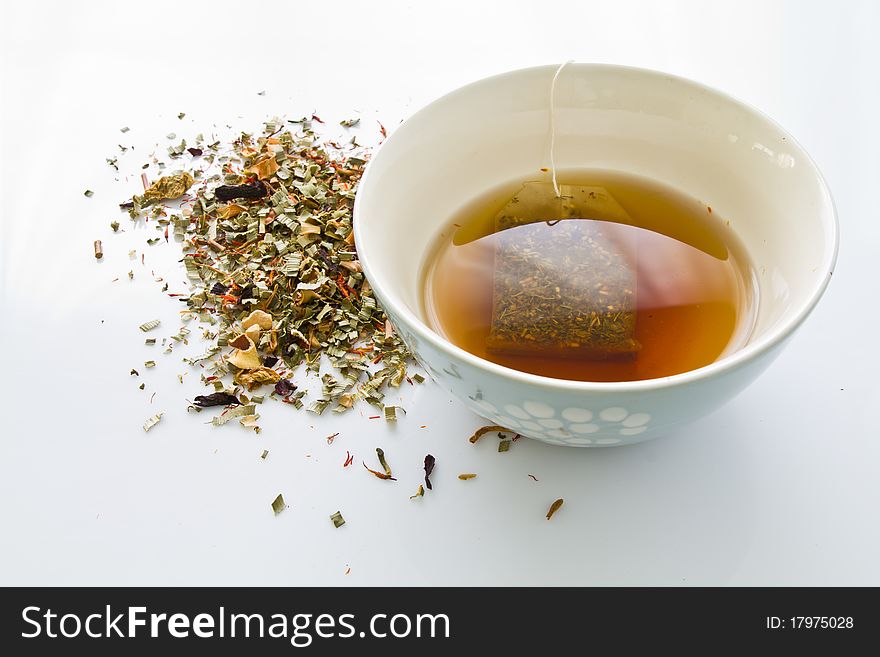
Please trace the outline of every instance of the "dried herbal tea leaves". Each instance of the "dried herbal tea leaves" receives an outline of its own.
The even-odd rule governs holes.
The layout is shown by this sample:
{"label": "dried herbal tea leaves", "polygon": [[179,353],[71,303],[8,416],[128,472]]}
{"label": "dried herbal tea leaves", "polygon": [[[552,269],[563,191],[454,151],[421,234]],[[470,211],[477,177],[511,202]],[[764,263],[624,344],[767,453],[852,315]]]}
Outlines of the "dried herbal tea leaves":
{"label": "dried herbal tea leaves", "polygon": [[495,431],[510,433],[510,430],[504,427],[497,425],[488,425],[477,429],[475,433],[469,438],[469,442],[473,444],[477,442],[481,437],[487,433]]}
{"label": "dried herbal tea leaves", "polygon": [[377,471],[370,468],[363,463],[364,467],[371,473],[375,476],[380,479],[387,480],[396,481],[396,479],[386,473]]}
{"label": "dried herbal tea leaves", "polygon": [[462,473],[464,474],[459,474],[458,477],[461,480],[468,480],[473,479],[477,477],[477,475],[473,473]]}
{"label": "dried herbal tea leaves", "polygon": [[410,499],[414,499],[418,497],[423,497],[425,493],[425,488],[421,485],[420,484],[417,490],[417,491],[414,495],[410,496]]}
{"label": "dried herbal tea leaves", "polygon": [[161,322],[157,319],[151,320],[140,325],[139,329],[144,332],[147,332],[158,327]]}
{"label": "dried herbal tea leaves", "polygon": [[203,408],[218,406],[237,406],[241,404],[235,395],[224,392],[216,392],[206,395],[200,395],[195,397],[193,401],[193,405]]}
{"label": "dried herbal tea leaves", "polygon": [[146,207],[152,204],[165,200],[171,200],[179,198],[191,187],[194,182],[193,176],[187,172],[183,172],[178,174],[162,177],[145,190],[142,196],[134,196],[132,202],[135,207]]}
{"label": "dried herbal tea leaves", "polygon": [[432,490],[432,484],[430,480],[430,477],[434,469],[436,462],[436,460],[434,456],[430,454],[427,454],[424,460],[425,484],[428,490]]}
{"label": "dried herbal tea leaves", "polygon": [[261,366],[245,371],[243,370],[236,372],[232,380],[237,384],[245,386],[250,392],[265,384],[275,384],[280,378],[280,374],[273,369]]}
{"label": "dried herbal tea leaves", "polygon": [[339,510],[330,516],[331,521],[332,521],[335,528],[339,528],[345,524],[345,521]]}
{"label": "dried herbal tea leaves", "polygon": [[396,481],[396,479],[392,476],[392,472],[385,459],[384,452],[380,447],[376,449],[378,459],[384,471],[385,472],[381,472],[371,469],[363,463],[364,467],[371,473],[378,478],[385,480]]}
{"label": "dried herbal tea leaves", "polygon": [[287,506],[284,500],[283,495],[279,493],[276,498],[272,501],[271,506],[274,513],[276,515],[282,512]]}
{"label": "dried herbal tea leaves", "polygon": [[256,200],[265,197],[268,193],[268,187],[258,180],[257,181],[235,185],[221,185],[214,190],[214,197],[219,201],[223,202],[230,201],[234,199],[243,199]]}
{"label": "dried herbal tea leaves", "polygon": [[218,416],[212,419],[212,424],[215,426],[221,426],[234,419],[256,415],[256,406],[252,404],[248,404],[226,409],[225,411]]}
{"label": "dried herbal tea leaves", "polygon": [[239,422],[243,427],[248,428],[254,429],[256,433],[260,433],[260,427],[256,424],[259,419],[260,415],[258,413],[253,415],[247,415],[239,418]]}
{"label": "dried herbal tea leaves", "polygon": [[546,515],[546,519],[550,519],[562,506],[564,502],[563,498],[559,498],[552,503]]}
{"label": "dried herbal tea leaves", "polygon": [[265,180],[271,178],[280,168],[276,159],[272,154],[263,157],[257,162],[245,169],[245,172],[256,175],[259,180]]}
{"label": "dried herbal tea leaves", "polygon": [[386,475],[390,477],[392,476],[392,472],[386,461],[385,457],[384,452],[380,447],[376,449],[378,459]]}
{"label": "dried herbal tea leaves", "polygon": [[146,433],[149,431],[160,422],[162,417],[165,413],[157,413],[146,420],[143,425],[143,429]]}
{"label": "dried herbal tea leaves", "polygon": [[297,390],[297,386],[288,379],[284,378],[280,378],[276,383],[274,387],[274,392],[282,397],[286,397],[293,393]]}
{"label": "dried herbal tea leaves", "polygon": [[[351,213],[356,189],[368,157],[360,145],[325,145],[307,121],[292,129],[277,119],[267,122],[262,136],[244,133],[228,144],[206,144],[200,135],[193,142],[201,154],[202,171],[166,176],[123,207],[136,220],[145,213],[164,222],[183,248],[183,262],[190,285],[189,293],[178,298],[186,304],[185,317],[201,322],[214,341],[204,356],[186,360],[204,371],[202,378],[208,386],[228,376],[249,391],[271,384],[280,400],[302,409],[305,392],[293,382],[297,375],[321,377],[321,389],[306,406],[312,412],[344,412],[361,399],[385,410],[383,388],[399,386],[406,378],[411,356],[379,306],[362,272],[353,238]],[[187,203],[147,208],[152,202],[177,197],[189,190]],[[399,406],[384,411],[389,420],[398,416]],[[223,424],[230,414],[226,413],[214,423]],[[174,145],[176,153],[189,149]]]}

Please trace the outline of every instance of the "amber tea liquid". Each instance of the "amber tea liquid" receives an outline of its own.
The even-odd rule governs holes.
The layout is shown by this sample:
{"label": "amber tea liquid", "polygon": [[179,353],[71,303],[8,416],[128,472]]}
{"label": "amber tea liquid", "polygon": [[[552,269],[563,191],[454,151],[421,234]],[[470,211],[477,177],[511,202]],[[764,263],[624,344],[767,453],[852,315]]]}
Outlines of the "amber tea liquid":
{"label": "amber tea liquid", "polygon": [[[510,368],[548,377],[584,381],[630,381],[664,377],[703,367],[743,345],[752,330],[756,305],[752,268],[740,243],[726,222],[706,204],[655,181],[619,172],[566,172],[558,177],[561,184],[606,190],[618,209],[603,216],[536,223],[507,229],[502,240],[496,219],[526,180],[513,181],[490,192],[460,210],[441,234],[424,271],[424,311],[431,326],[448,340],[472,354]],[[639,347],[623,357],[605,357],[577,349],[531,349],[543,336],[528,335],[543,327],[565,346],[574,320],[593,323],[610,322],[608,331],[619,327]],[[501,274],[509,275],[512,253],[540,256],[544,248],[544,264],[524,263],[537,269],[522,274],[523,304],[515,305],[498,295],[512,292],[499,284]],[[598,229],[603,248],[612,243],[616,256],[614,272],[588,262],[578,235],[595,236]],[[500,351],[492,346],[501,318],[529,339],[522,347]],[[616,305],[603,315],[589,306],[597,299],[620,299],[624,291],[631,294],[622,305],[627,320],[624,324]],[[558,250],[561,242],[578,239],[570,257]],[[519,253],[509,249],[517,244],[517,230],[525,236]],[[625,263],[628,275],[621,278],[619,260]],[[597,295],[584,295],[581,288],[598,289]],[[499,315],[499,309],[514,308],[513,314]],[[564,318],[557,309],[566,308]]]}

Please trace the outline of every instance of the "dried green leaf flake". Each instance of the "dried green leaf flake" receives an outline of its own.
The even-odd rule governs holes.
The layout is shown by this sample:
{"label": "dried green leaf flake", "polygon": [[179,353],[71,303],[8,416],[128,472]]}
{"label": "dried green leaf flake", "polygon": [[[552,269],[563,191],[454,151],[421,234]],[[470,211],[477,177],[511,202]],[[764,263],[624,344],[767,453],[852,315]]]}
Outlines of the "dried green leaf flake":
{"label": "dried green leaf flake", "polygon": [[287,506],[281,493],[279,493],[276,498],[272,501],[271,506],[273,511],[276,516],[288,507]]}
{"label": "dried green leaf flake", "polygon": [[159,319],[155,319],[144,323],[139,326],[139,329],[144,332],[150,331],[156,328],[160,325],[161,321]]}
{"label": "dried green leaf flake", "polygon": [[149,431],[160,422],[164,413],[160,412],[152,416],[145,421],[143,425],[143,429],[146,433]]}
{"label": "dried green leaf flake", "polygon": [[345,524],[345,520],[339,511],[338,511],[330,516],[331,521],[332,521],[335,528],[339,528]]}
{"label": "dried green leaf flake", "polygon": [[381,466],[382,466],[385,473],[389,478],[392,476],[392,472],[386,461],[385,457],[384,452],[381,448],[376,448],[377,456]]}
{"label": "dried green leaf flake", "polygon": [[256,415],[256,406],[251,404],[249,405],[243,405],[226,409],[219,416],[212,418],[212,424],[215,426],[221,426],[234,419]]}

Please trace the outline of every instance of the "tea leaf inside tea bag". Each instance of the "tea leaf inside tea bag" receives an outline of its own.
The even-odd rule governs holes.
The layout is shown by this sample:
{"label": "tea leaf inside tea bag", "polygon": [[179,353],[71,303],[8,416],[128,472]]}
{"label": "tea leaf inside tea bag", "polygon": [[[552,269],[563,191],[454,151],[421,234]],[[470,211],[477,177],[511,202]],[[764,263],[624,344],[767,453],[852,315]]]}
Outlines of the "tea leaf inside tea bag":
{"label": "tea leaf inside tea bag", "polygon": [[561,357],[573,355],[597,360],[634,358],[641,347],[635,337],[636,303],[635,242],[629,234],[615,229],[616,224],[632,224],[629,214],[605,188],[590,186],[559,185],[559,197],[551,183],[527,182],[495,217],[495,253],[492,321],[486,345],[489,352],[526,355],[535,353]]}

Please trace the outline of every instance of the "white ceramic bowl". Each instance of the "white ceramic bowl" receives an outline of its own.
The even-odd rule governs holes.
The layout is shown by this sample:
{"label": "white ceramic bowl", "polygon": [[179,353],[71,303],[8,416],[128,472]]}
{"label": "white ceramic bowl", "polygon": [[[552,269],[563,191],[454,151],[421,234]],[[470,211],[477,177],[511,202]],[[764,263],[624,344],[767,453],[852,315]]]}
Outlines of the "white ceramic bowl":
{"label": "white ceramic bowl", "polygon": [[705,367],[670,377],[632,382],[596,383],[558,380],[512,370],[477,357],[448,342],[425,323],[421,270],[438,234],[464,204],[493,187],[548,166],[549,88],[556,66],[525,69],[482,80],[448,94],[416,113],[392,134],[373,157],[362,180],[354,208],[355,238],[363,268],[378,298],[409,347],[435,380],[486,419],[547,443],[575,446],[622,445],[660,436],[715,409],[741,391],[766,368],[819,301],[836,261],[838,238],[836,214],[828,188],[813,161],[788,133],[760,112],[724,94],[688,80],[656,72],[608,65],[571,64],[561,73],[556,90],[556,161],[560,170],[584,167],[630,172],[663,182],[711,205],[715,215],[730,221],[755,266],[759,302],[755,327],[745,347]]}

